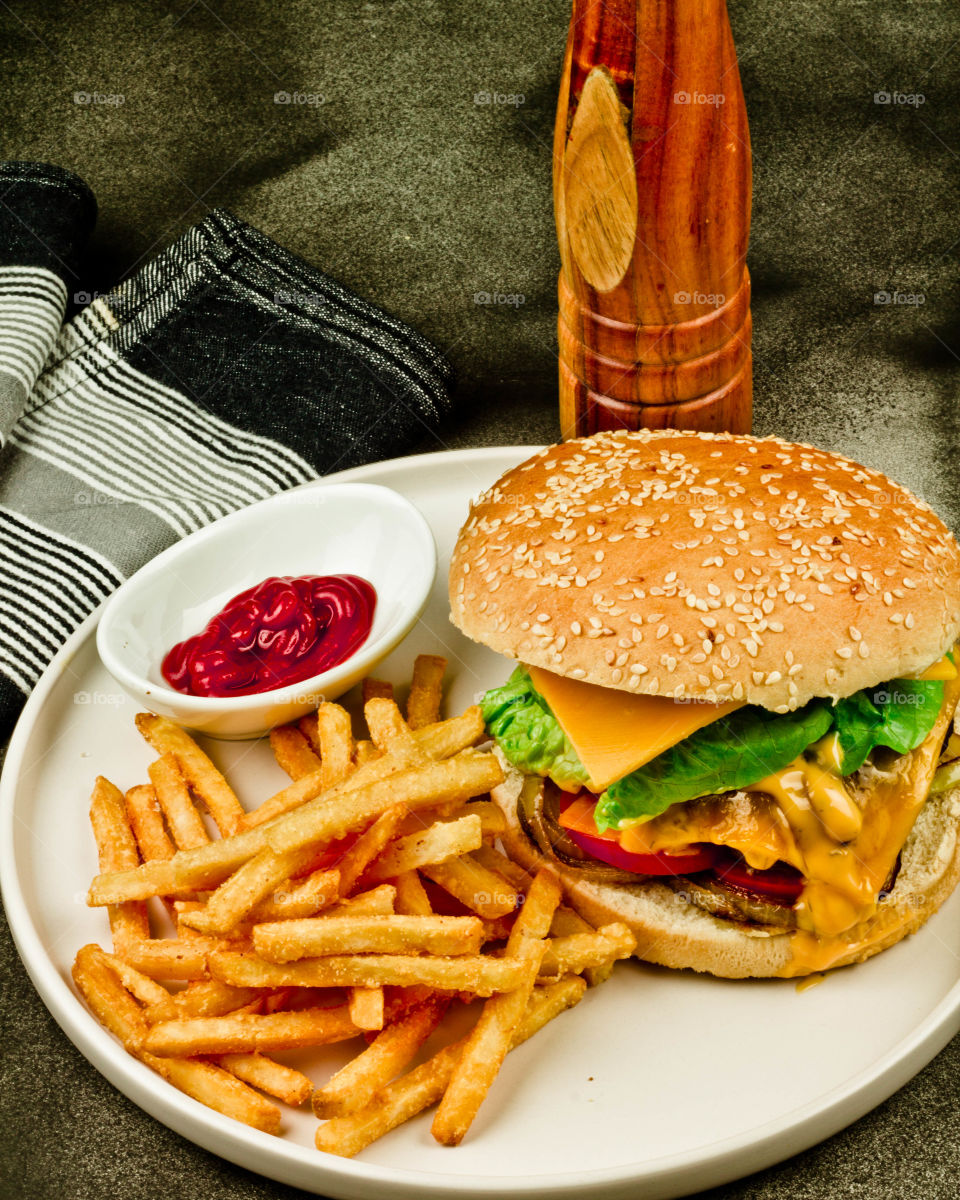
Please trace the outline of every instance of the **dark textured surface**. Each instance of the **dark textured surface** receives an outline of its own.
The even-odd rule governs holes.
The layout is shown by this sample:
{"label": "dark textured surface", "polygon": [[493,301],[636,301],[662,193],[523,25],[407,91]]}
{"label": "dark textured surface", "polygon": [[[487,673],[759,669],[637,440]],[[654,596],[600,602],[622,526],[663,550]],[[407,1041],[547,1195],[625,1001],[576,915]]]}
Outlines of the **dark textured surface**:
{"label": "dark textured surface", "polygon": [[[445,349],[459,372],[461,416],[443,432],[447,447],[545,440],[556,437],[554,342],[556,253],[551,218],[549,144],[567,1],[372,2],[102,5],[4,4],[5,87],[0,102],[7,155],[54,161],[85,176],[101,203],[98,228],[81,287],[105,289],[215,204],[222,204],[370,299],[413,323]],[[917,489],[959,528],[956,215],[960,207],[959,15],[954,2],[731,0],[755,156],[754,228],[750,259],[754,282],[756,427],[849,451]],[[29,985],[5,931],[0,942],[0,1195],[13,1198],[203,1196],[209,1199],[300,1196],[199,1151],[137,1110],[89,1067],[64,1039]],[[712,1200],[953,1198],[960,1173],[960,1041],[955,1041],[904,1090],[852,1128],[784,1165],[709,1194]],[[124,97],[122,104],[74,103],[75,92]],[[873,102],[883,92],[924,97],[923,104]],[[275,104],[276,92],[302,93],[322,103]],[[522,103],[475,103],[478,92],[522,99]],[[923,299],[875,305],[877,292]],[[512,303],[475,303],[478,292],[514,298]]]}

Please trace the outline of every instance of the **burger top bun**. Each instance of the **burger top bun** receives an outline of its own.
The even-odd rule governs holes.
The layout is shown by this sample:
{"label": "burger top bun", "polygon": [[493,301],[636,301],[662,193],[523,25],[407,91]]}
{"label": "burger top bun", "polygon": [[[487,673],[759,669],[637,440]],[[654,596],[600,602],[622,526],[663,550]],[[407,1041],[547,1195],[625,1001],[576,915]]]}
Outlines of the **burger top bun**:
{"label": "burger top bun", "polygon": [[946,653],[960,635],[960,550],[950,531],[926,504],[882,474],[836,454],[774,438],[650,430],[605,433],[549,447],[502,476],[473,506],[455,547],[449,577],[452,620],[466,635],[512,658],[601,686],[678,699],[739,700],[781,712],[802,706],[814,696],[840,697],[922,669]]}

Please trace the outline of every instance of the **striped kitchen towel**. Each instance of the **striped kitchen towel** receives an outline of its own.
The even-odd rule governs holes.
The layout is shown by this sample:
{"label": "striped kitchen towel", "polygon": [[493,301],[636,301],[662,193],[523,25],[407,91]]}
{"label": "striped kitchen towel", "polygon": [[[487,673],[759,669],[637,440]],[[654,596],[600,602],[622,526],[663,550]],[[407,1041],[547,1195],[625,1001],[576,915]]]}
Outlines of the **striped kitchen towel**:
{"label": "striped kitchen towel", "polygon": [[[408,326],[370,305],[226,211],[215,210],[107,296],[93,297],[81,289],[76,265],[97,213],[93,196],[80,179],[56,168],[34,164],[0,164],[0,520],[0,733],[8,730],[41,671],[69,634],[125,577],[170,543],[229,512],[326,473],[403,452],[436,426],[449,409],[449,366],[437,350]],[[81,309],[68,324],[60,326],[68,299]]]}

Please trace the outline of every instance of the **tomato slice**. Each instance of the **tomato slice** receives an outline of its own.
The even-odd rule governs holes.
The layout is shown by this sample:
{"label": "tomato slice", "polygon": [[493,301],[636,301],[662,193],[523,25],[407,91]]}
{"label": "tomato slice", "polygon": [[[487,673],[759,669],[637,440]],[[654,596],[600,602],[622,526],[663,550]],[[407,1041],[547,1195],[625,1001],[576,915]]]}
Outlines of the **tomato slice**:
{"label": "tomato slice", "polygon": [[718,851],[714,867],[714,873],[719,881],[736,889],[759,896],[776,904],[791,906],[797,902],[803,890],[804,876],[793,866],[781,862],[766,870],[757,870],[749,866],[738,853],[727,850]]}
{"label": "tomato slice", "polygon": [[597,798],[588,792],[581,792],[575,796],[565,795],[560,802],[563,828],[572,841],[593,858],[626,871],[640,875],[684,875],[709,869],[714,865],[714,847],[703,845],[696,845],[677,853],[658,852],[646,854],[627,851],[620,845],[617,833],[611,829],[602,833],[594,827],[592,814]]}

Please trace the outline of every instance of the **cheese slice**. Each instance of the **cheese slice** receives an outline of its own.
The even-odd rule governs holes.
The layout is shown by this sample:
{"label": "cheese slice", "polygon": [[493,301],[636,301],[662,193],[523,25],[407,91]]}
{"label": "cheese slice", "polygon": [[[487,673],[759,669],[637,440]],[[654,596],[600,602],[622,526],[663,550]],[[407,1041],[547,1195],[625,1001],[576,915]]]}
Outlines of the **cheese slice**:
{"label": "cheese slice", "polygon": [[911,677],[919,681],[942,680],[952,680],[957,678],[958,672],[956,666],[946,654],[942,659],[934,663],[923,671]]}
{"label": "cheese slice", "polygon": [[692,733],[740,707],[742,702],[715,704],[676,701],[665,697],[641,695],[587,683],[530,666],[529,671],[533,685],[544,698],[575,749],[590,778],[590,789],[598,792],[651,760]]}

